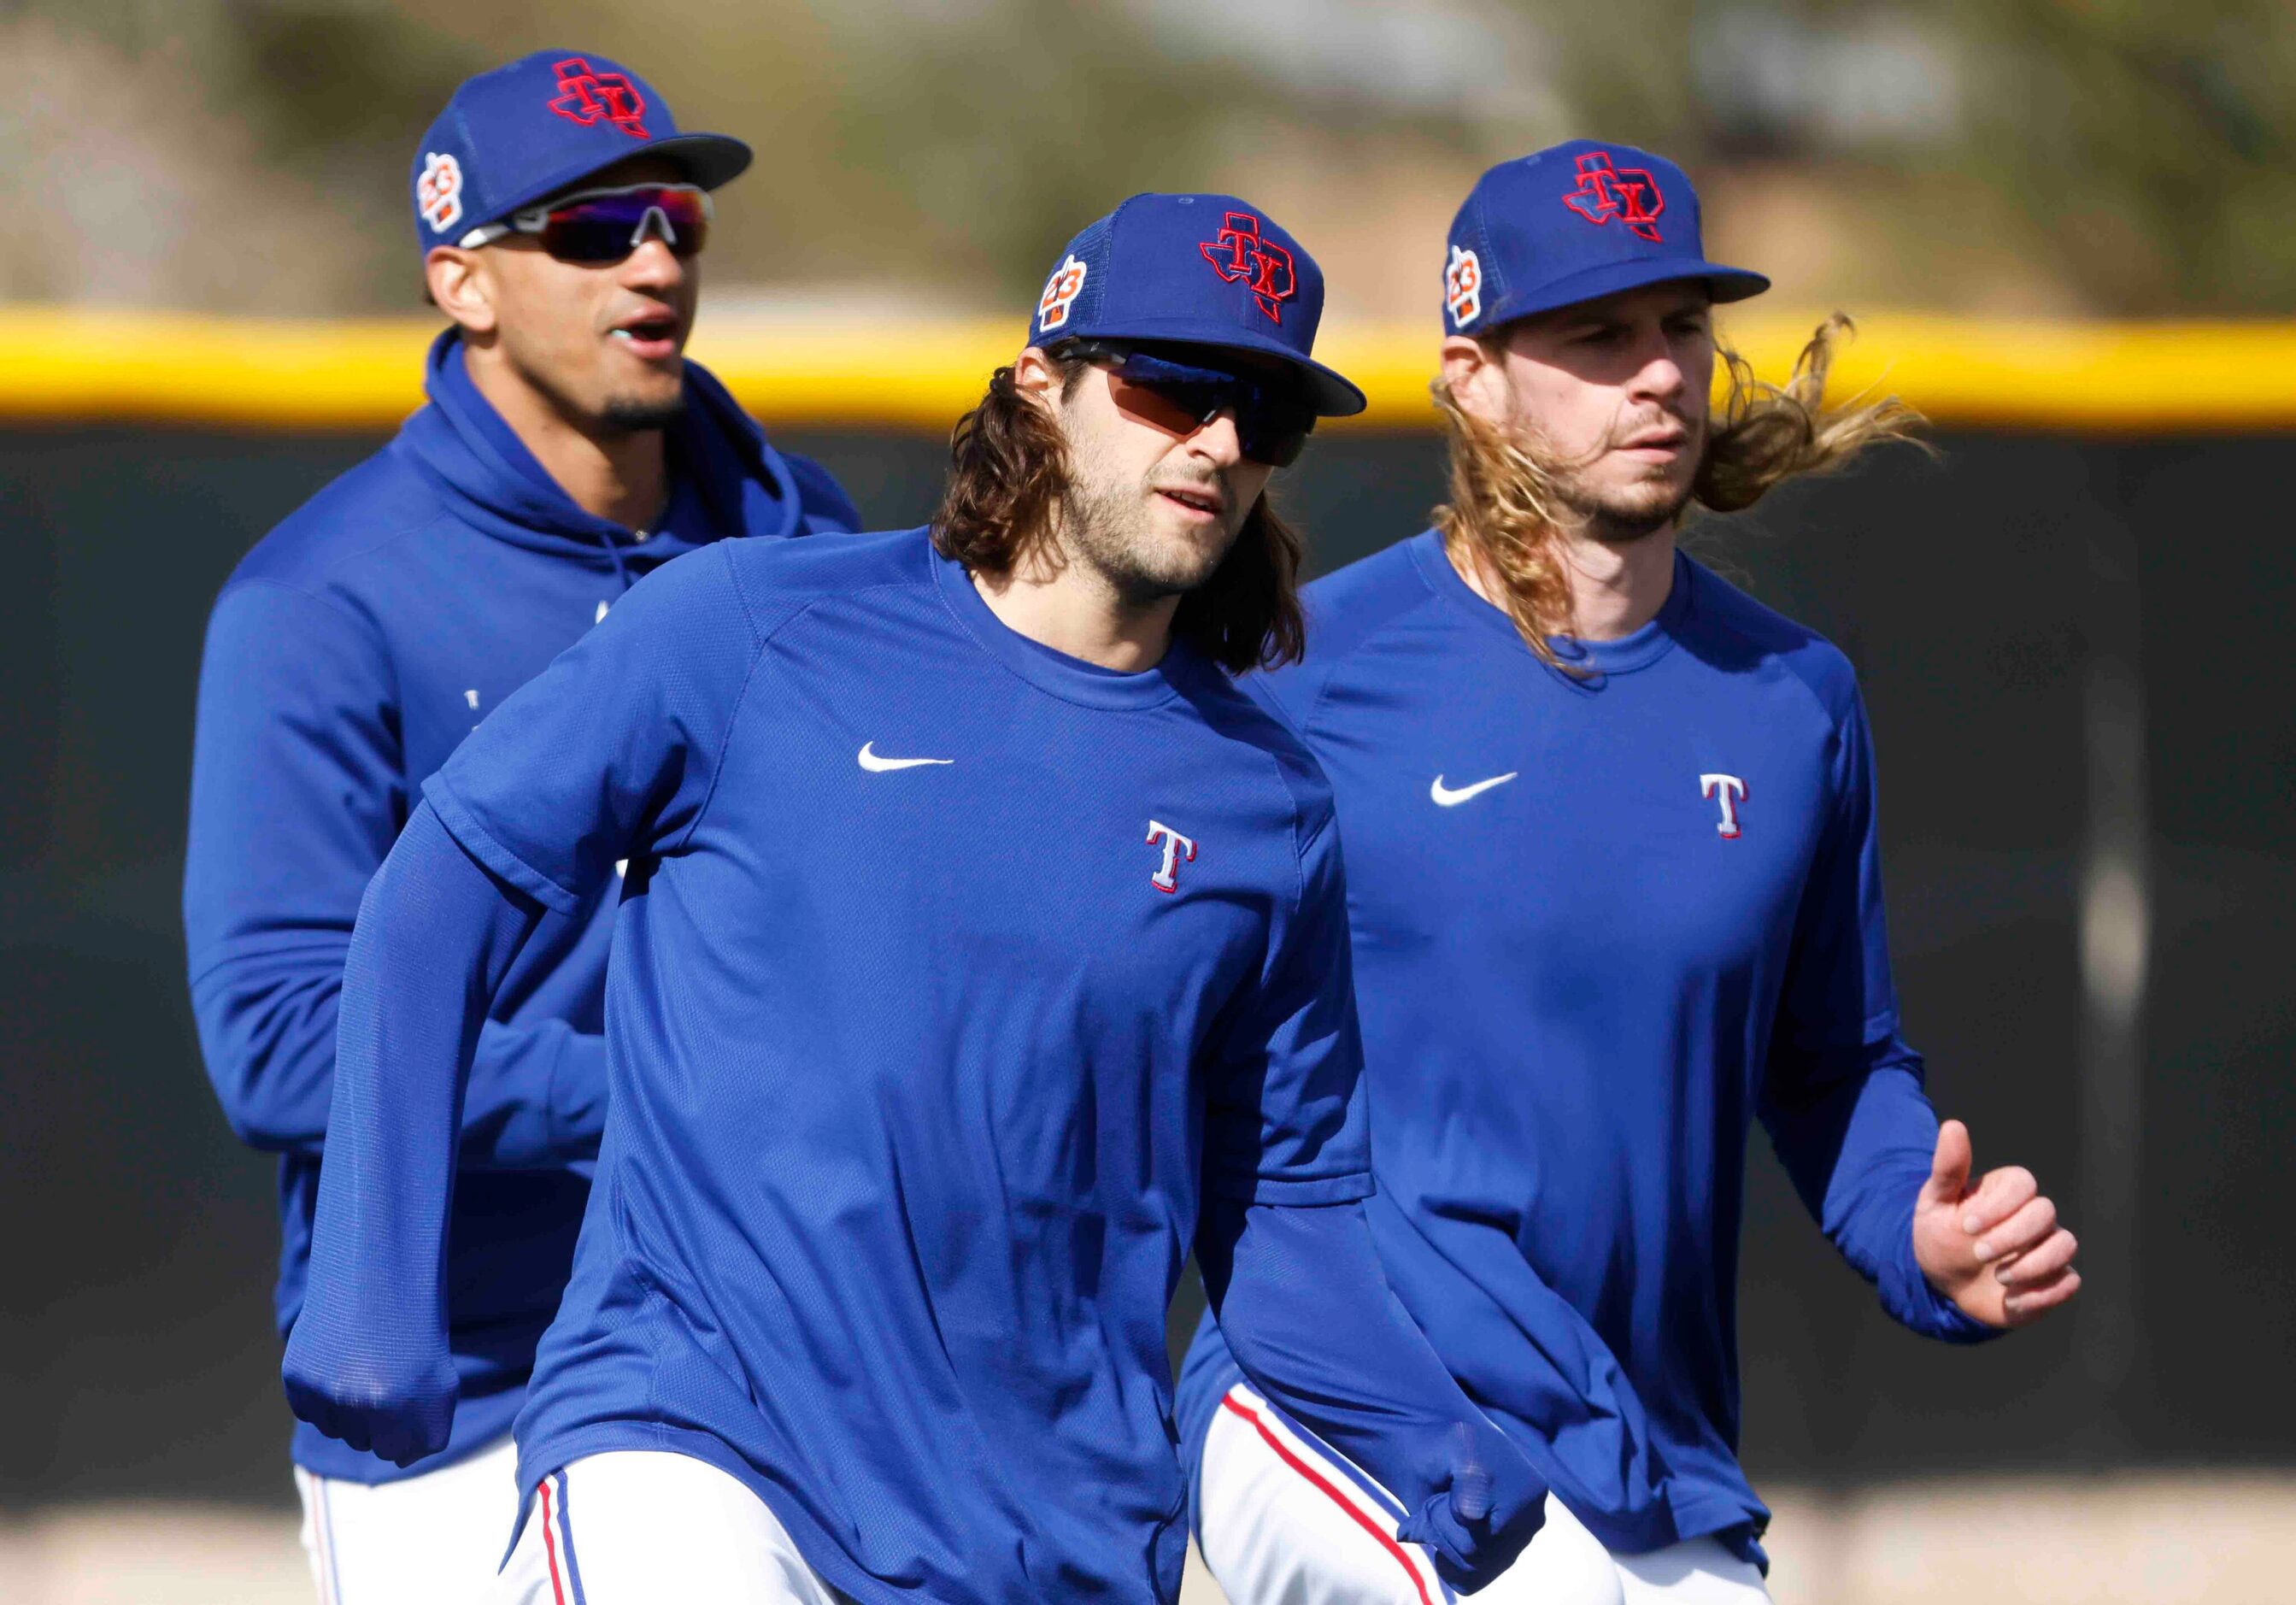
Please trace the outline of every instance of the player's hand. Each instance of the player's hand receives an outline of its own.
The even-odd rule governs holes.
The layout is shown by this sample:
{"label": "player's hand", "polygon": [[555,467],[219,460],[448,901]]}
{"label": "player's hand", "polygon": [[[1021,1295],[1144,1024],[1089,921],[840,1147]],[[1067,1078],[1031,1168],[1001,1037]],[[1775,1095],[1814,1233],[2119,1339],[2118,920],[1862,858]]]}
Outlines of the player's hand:
{"label": "player's hand", "polygon": [[1912,1230],[1916,1261],[1930,1284],[1973,1320],[1998,1329],[2023,1326],[2070,1301],[2081,1284],[2072,1264],[2078,1241],[2058,1222],[2054,1204],[2040,1191],[2032,1173],[2016,1165],[1992,1170],[1972,1186],[1972,1148],[1964,1123],[1951,1119],[1942,1124],[1930,1175],[1916,1200]]}
{"label": "player's hand", "polygon": [[1442,1579],[1461,1593],[1472,1593],[1495,1580],[1513,1564],[1543,1525],[1546,1487],[1518,1449],[1496,1428],[1481,1420],[1457,1427],[1450,1449],[1450,1478],[1447,1487],[1430,1497],[1421,1510],[1398,1525],[1398,1539],[1426,1546]]}
{"label": "player's hand", "polygon": [[405,1468],[447,1447],[460,1382],[443,1341],[423,1362],[402,1369],[388,1362],[392,1345],[365,1342],[345,1346],[322,1336],[328,1323],[312,1321],[308,1305],[291,1333],[281,1372],[292,1412],[330,1436]]}

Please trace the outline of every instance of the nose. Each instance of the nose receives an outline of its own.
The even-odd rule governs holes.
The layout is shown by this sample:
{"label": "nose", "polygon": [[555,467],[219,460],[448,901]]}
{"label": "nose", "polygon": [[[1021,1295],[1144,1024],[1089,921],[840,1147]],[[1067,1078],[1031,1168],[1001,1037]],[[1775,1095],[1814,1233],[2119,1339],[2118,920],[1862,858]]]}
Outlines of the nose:
{"label": "nose", "polygon": [[1187,444],[1190,450],[1223,468],[1234,466],[1242,461],[1239,426],[1233,408],[1222,408],[1203,424],[1188,438]]}
{"label": "nose", "polygon": [[671,251],[660,233],[650,230],[623,264],[621,280],[628,287],[658,290],[672,289],[682,283],[686,272],[685,262]]}
{"label": "nose", "polygon": [[1628,385],[1629,394],[1636,398],[1666,402],[1681,397],[1687,386],[1687,378],[1680,360],[1662,332],[1644,350],[1642,363]]}

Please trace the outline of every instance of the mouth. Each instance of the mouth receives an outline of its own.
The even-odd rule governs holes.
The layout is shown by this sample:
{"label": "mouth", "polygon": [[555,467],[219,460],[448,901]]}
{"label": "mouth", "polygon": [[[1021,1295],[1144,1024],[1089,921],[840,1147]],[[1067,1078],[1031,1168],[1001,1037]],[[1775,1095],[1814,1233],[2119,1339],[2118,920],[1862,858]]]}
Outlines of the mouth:
{"label": "mouth", "polygon": [[1615,450],[1661,457],[1678,456],[1691,444],[1692,432],[1680,423],[1669,422],[1645,427],[1630,434],[1618,443]]}
{"label": "mouth", "polygon": [[1156,487],[1156,494],[1191,518],[1210,521],[1217,521],[1225,511],[1226,498],[1216,490],[1206,488],[1179,487]]}
{"label": "mouth", "polygon": [[1664,431],[1646,431],[1629,437],[1620,444],[1620,449],[1657,451],[1671,453],[1681,451],[1689,442],[1687,431],[1668,430]]}
{"label": "mouth", "polygon": [[610,340],[625,345],[634,355],[645,361],[660,361],[677,357],[679,348],[677,318],[668,311],[652,310],[634,314],[609,330]]}

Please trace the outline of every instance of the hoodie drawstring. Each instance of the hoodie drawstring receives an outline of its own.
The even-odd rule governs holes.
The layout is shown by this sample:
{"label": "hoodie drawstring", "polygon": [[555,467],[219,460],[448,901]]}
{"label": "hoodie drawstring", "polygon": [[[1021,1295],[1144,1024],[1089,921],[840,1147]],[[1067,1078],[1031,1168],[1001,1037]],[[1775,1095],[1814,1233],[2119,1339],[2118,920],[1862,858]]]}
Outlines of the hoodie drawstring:
{"label": "hoodie drawstring", "polygon": [[610,535],[603,543],[622,592],[627,592],[633,581],[619,549],[619,542]]}

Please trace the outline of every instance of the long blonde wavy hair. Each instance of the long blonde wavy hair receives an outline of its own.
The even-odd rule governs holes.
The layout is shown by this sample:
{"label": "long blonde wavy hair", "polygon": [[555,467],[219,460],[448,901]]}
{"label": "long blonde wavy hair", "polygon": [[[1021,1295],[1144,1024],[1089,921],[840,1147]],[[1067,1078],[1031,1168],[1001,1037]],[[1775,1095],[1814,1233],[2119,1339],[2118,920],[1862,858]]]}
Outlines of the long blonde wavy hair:
{"label": "long blonde wavy hair", "polygon": [[[1465,412],[1439,376],[1430,388],[1445,422],[1449,454],[1449,501],[1434,510],[1433,522],[1454,561],[1498,580],[1503,605],[1529,646],[1545,662],[1562,668],[1551,640],[1569,635],[1573,608],[1565,538],[1584,518],[1567,506],[1559,488],[1566,467],[1543,455],[1535,442],[1500,430]],[[1726,372],[1726,396],[1710,416],[1707,442],[1692,489],[1692,503],[1722,514],[1745,509],[1788,478],[1836,470],[1874,444],[1909,440],[1921,416],[1895,396],[1828,406],[1824,395],[1837,342],[1853,333],[1851,319],[1837,311],[1816,330],[1783,386],[1759,380],[1742,356],[1718,340],[1716,355]]]}

